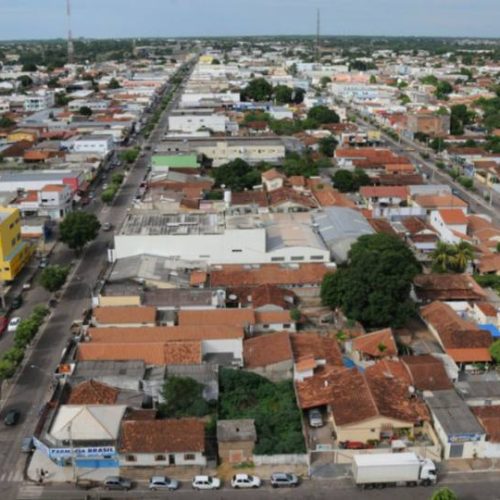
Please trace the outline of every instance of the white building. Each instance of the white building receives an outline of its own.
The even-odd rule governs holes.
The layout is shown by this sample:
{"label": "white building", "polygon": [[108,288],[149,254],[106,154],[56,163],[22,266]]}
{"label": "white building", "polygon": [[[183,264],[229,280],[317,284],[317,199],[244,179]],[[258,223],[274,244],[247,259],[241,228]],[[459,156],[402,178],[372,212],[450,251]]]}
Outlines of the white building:
{"label": "white building", "polygon": [[28,112],[36,112],[45,110],[54,106],[55,100],[54,96],[54,92],[48,91],[41,91],[41,92],[31,95],[26,96],[24,103],[24,110]]}
{"label": "white building", "polygon": [[227,124],[229,120],[224,114],[215,114],[212,110],[207,109],[203,110],[178,110],[171,113],[168,118],[168,123],[169,131],[183,132],[187,134],[191,134],[200,131],[206,130],[214,132],[226,132]]}
{"label": "white building", "polygon": [[180,107],[196,107],[201,105],[205,102],[215,101],[219,102],[223,105],[231,106],[240,103],[240,93],[230,92],[189,92],[187,91],[182,94],[180,102]]}
{"label": "white building", "polygon": [[310,213],[290,213],[231,216],[213,213],[203,214],[129,214],[119,233],[115,235],[115,247],[111,254],[114,260],[153,252],[159,256],[204,262],[208,264],[248,264],[277,263],[330,262],[330,252],[313,226]]}
{"label": "white building", "polygon": [[83,136],[75,140],[73,144],[73,148],[74,152],[81,153],[98,153],[104,155],[108,154],[113,148],[113,135],[108,134],[102,135],[92,134],[94,135]]}

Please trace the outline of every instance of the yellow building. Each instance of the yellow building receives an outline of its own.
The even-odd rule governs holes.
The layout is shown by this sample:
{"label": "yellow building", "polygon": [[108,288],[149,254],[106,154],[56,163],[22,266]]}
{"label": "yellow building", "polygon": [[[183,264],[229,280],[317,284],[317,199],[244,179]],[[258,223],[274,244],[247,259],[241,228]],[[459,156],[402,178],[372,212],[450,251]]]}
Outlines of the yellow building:
{"label": "yellow building", "polygon": [[23,141],[23,140],[31,142],[36,142],[39,136],[39,132],[35,130],[29,129],[17,129],[7,136],[7,142],[12,143]]}
{"label": "yellow building", "polygon": [[214,57],[210,55],[202,55],[201,57],[200,55],[199,62],[202,64],[212,64]]}
{"label": "yellow building", "polygon": [[13,280],[26,264],[31,256],[32,250],[31,246],[21,239],[21,225],[20,210],[10,208],[0,207],[0,280],[7,281]]}

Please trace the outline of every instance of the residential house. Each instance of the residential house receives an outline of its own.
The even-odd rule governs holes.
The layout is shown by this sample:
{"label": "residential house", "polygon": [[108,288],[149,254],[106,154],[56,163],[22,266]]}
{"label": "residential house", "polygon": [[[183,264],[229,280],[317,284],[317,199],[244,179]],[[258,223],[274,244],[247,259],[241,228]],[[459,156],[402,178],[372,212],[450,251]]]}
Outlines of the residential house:
{"label": "residential house", "polygon": [[486,433],[486,441],[484,444],[484,456],[488,458],[500,458],[500,406],[494,406],[472,407],[471,409],[476,418]]}
{"label": "residential house", "polygon": [[202,419],[186,418],[181,419],[172,419],[156,420],[152,419],[130,420],[124,420],[121,425],[119,444],[119,458],[121,467],[138,467],[199,466],[204,467],[208,463],[205,454],[205,423]]}
{"label": "residential house", "polygon": [[467,229],[468,219],[464,212],[459,208],[454,209],[442,209],[432,211],[430,215],[430,223],[434,229],[438,232],[441,240],[446,243],[455,244],[471,239],[467,235]]}
{"label": "residential house", "polygon": [[266,191],[271,192],[275,190],[283,188],[286,180],[286,176],[278,171],[274,168],[266,171],[261,174],[262,183],[265,187]]}
{"label": "residential house", "polygon": [[121,327],[130,328],[147,326],[152,327],[156,325],[156,308],[148,306],[110,306],[106,307],[98,307],[93,309],[92,316],[92,322],[95,327]]}
{"label": "residential house", "polygon": [[382,209],[381,215],[383,215],[383,209],[387,207],[399,207],[403,206],[407,203],[408,193],[406,186],[362,186],[359,192],[366,206],[371,209],[378,208]]}
{"label": "residential house", "polygon": [[491,362],[491,356],[488,349],[492,343],[492,338],[491,333],[480,329],[478,326],[462,318],[446,303],[435,301],[421,308],[420,311],[421,316],[429,329],[439,343],[442,348],[453,360],[457,365],[463,368],[470,364],[477,363]]}
{"label": "residential house", "polygon": [[258,374],[265,377],[274,382],[292,378],[293,368],[293,356],[289,332],[284,331],[266,334],[246,339],[243,344],[244,369]]}
{"label": "residential house", "polygon": [[397,357],[398,352],[396,344],[391,327],[385,329],[365,334],[355,338],[350,341],[350,349],[354,356],[359,361],[369,361],[384,358],[392,358]]}
{"label": "residential house", "polygon": [[465,214],[467,214],[468,204],[460,198],[452,194],[417,194],[413,197],[412,204],[413,206],[422,208],[428,216],[433,211],[447,209],[460,209]]}
{"label": "residential house", "polygon": [[452,302],[459,301],[467,301],[472,302],[483,301],[486,297],[486,293],[470,274],[459,274],[443,273],[444,274],[433,273],[429,274],[421,274],[414,277],[413,284],[413,289],[417,300],[424,303],[436,301]]}
{"label": "residential house", "polygon": [[435,391],[452,389],[453,385],[445,369],[443,362],[438,358],[429,354],[411,355],[401,356],[401,361],[405,366],[410,375],[411,383],[416,390],[423,391]]}

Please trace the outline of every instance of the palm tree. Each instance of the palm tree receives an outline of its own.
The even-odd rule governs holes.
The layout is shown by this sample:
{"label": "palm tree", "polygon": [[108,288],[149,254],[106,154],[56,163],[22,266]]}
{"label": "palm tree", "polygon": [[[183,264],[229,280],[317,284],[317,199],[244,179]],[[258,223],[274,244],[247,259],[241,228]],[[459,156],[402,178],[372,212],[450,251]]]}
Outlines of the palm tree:
{"label": "palm tree", "polygon": [[440,241],[431,255],[433,263],[432,265],[433,271],[438,272],[444,273],[449,271],[453,267],[454,263],[454,258],[455,252],[454,245],[446,243]]}
{"label": "palm tree", "polygon": [[471,244],[465,241],[459,241],[461,242],[455,245],[455,254],[453,258],[453,267],[455,267],[456,271],[462,273],[467,267],[468,263],[474,259],[474,250]]}

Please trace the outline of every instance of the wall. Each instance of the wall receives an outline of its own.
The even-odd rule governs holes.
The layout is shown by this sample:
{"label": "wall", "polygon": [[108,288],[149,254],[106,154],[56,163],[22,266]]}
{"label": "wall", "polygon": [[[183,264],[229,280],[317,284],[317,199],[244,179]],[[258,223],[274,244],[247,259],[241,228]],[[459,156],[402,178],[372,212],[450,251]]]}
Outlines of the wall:
{"label": "wall", "polygon": [[269,465],[305,465],[309,466],[309,454],[283,454],[279,455],[253,455],[253,461],[256,466]]}
{"label": "wall", "polygon": [[254,368],[250,369],[246,368],[246,371],[252,372],[260,375],[275,383],[280,381],[287,380],[291,379],[293,375],[293,364],[292,360],[288,360],[277,363],[263,367]]}
{"label": "wall", "polygon": [[[158,466],[169,466],[169,454],[159,452],[154,454],[146,453],[120,454],[119,457],[119,462],[121,467],[125,467]],[[184,460],[184,453],[177,453],[173,454],[175,457],[175,464],[180,466],[185,465],[192,466],[190,465],[205,466],[206,464],[206,457],[200,452],[192,453],[196,456],[194,460]],[[164,461],[159,461],[155,460],[155,457],[160,454],[164,455],[165,459]],[[133,455],[136,460],[132,462],[125,459],[129,455]]]}
{"label": "wall", "polygon": [[140,296],[105,296],[99,295],[98,299],[100,307],[115,306],[141,306]]}
{"label": "wall", "polygon": [[254,445],[253,441],[242,441],[240,442],[218,442],[218,453],[221,461],[236,464],[253,460],[253,455]]}
{"label": "wall", "polygon": [[232,353],[236,359],[243,359],[243,345],[242,338],[237,339],[209,340],[206,339],[202,340],[202,355],[214,353]]}

